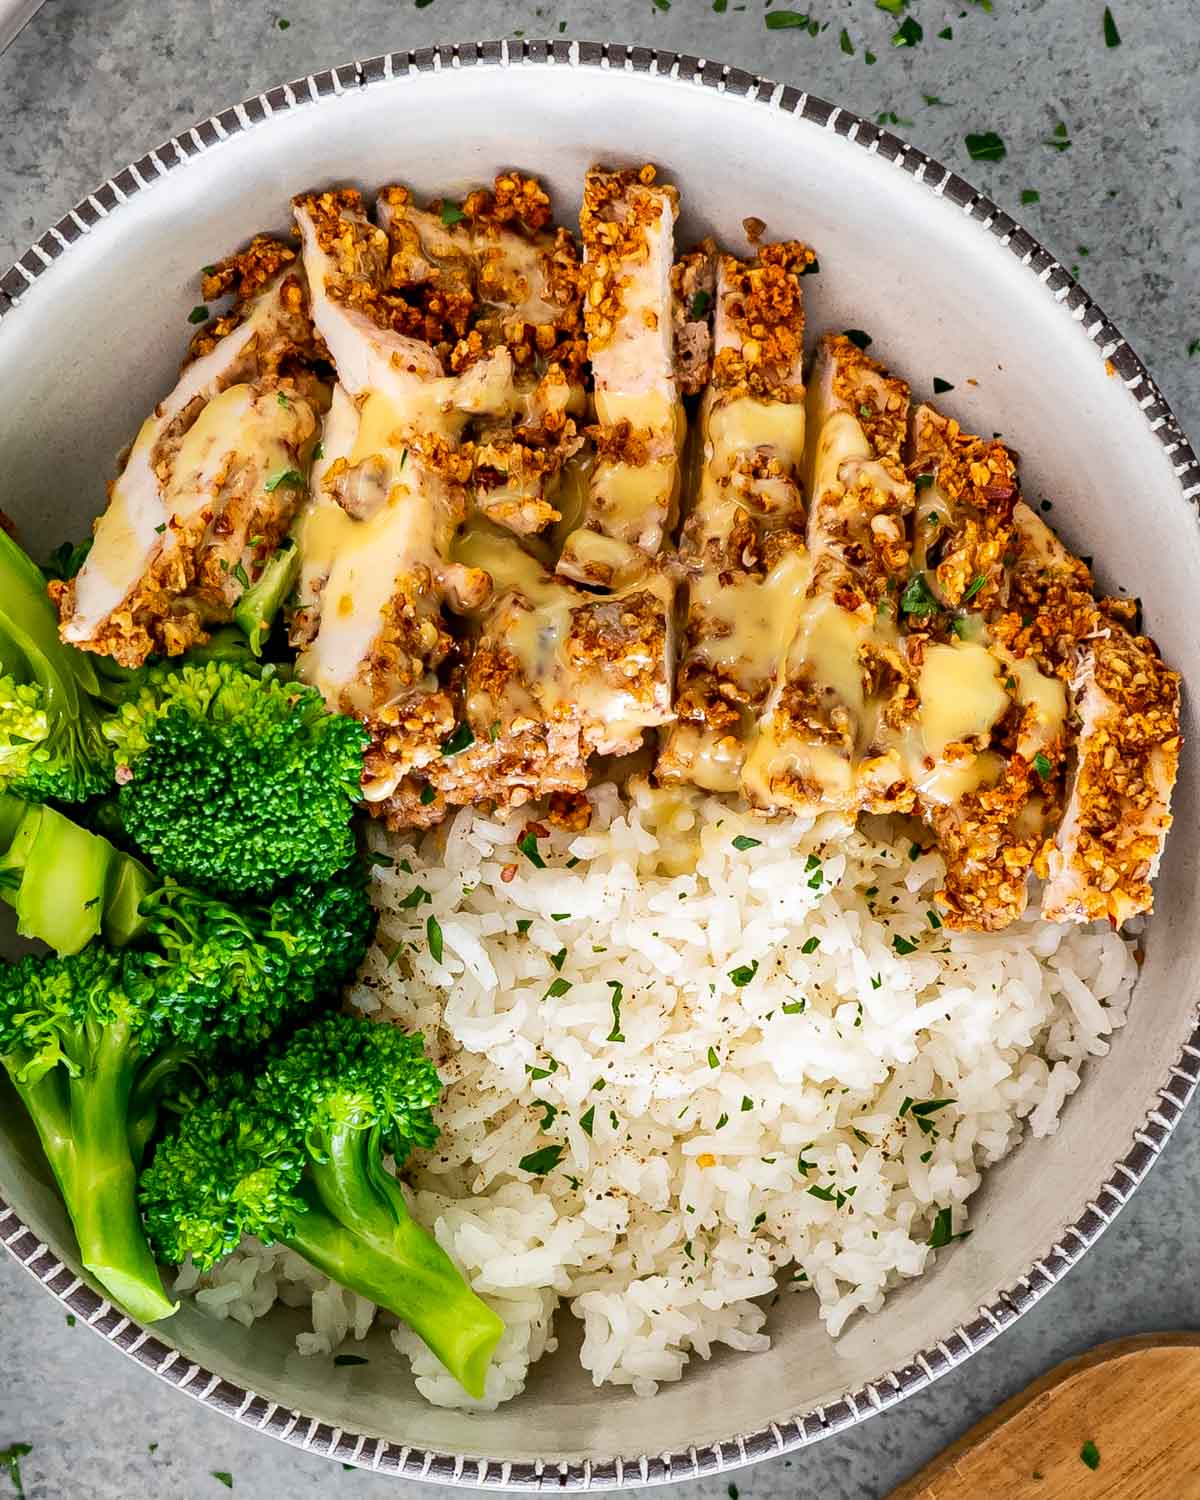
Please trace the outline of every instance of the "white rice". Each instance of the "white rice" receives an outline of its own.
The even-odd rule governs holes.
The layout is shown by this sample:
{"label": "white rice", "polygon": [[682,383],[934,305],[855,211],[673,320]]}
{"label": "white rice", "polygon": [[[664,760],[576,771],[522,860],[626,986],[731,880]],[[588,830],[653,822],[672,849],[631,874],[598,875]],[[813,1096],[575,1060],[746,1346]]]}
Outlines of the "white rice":
{"label": "white rice", "polygon": [[[933,1266],[930,1236],[941,1209],[960,1233],[982,1169],[1009,1153],[1023,1133],[1050,1134],[1087,1058],[1106,1054],[1110,1031],[1122,1024],[1136,972],[1131,943],[1107,930],[1049,925],[1031,916],[1000,934],[950,934],[930,915],[942,865],[885,824],[849,831],[837,820],[763,822],[718,797],[655,792],[635,782],[627,799],[610,784],[595,789],[590,829],[537,839],[541,869],[518,847],[527,823],[467,809],[416,844],[374,829],[371,840],[396,863],[374,871],[381,932],[351,999],[363,1012],[422,1032],[446,1083],[438,1148],[410,1166],[413,1208],[507,1325],[482,1405],[491,1408],[521,1392],[530,1364],[555,1348],[554,1319],[562,1302],[583,1322],[582,1364],[592,1377],[649,1395],[719,1343],[748,1352],[767,1347],[764,1303],[782,1287],[812,1288],[832,1337],[859,1311],[878,1312],[890,1287]],[[214,1315],[250,1323],[278,1300],[312,1309],[313,1333],[300,1335],[301,1352],[326,1354],[367,1332],[374,1310],[282,1249],[249,1243],[205,1278],[185,1268],[178,1284]],[[412,1333],[391,1331],[430,1402],[475,1405]],[[429,918],[441,926],[443,959],[430,953]]]}

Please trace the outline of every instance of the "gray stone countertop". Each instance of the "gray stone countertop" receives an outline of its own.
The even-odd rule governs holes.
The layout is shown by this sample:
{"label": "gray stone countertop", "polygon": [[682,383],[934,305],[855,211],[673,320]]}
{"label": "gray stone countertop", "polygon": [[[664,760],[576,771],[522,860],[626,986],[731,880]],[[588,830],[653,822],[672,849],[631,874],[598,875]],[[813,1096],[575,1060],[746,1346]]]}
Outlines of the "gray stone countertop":
{"label": "gray stone countertop", "polygon": [[[762,0],[613,0],[323,0],[51,0],[0,61],[0,268],[96,183],[192,120],[268,86],[347,59],[445,41],[513,35],[613,39],[711,56],[803,87],[873,118],[886,112],[892,128],[970,178],[1017,216],[1077,274],[1145,359],[1189,433],[1200,434],[1200,98],[1196,85],[1200,27],[1193,7],[1168,0],[1110,0],[1122,45],[1106,47],[1100,0],[909,0],[924,39],[912,48],[890,45],[898,20],[867,0],[819,0],[811,12],[826,30],[766,29]],[[426,1487],[342,1470],[245,1431],[159,1384],[82,1327],[69,1327],[59,1306],[7,1259],[0,1261],[0,1445],[31,1444],[20,1466],[27,1500],[220,1500],[225,1473],[242,1500],[430,1494]],[[732,1475],[670,1487],[670,1500],[717,1500],[736,1489],[744,1500],[876,1500],[984,1414],[1055,1363],[1113,1336],[1200,1326],[1200,1286],[1194,1242],[1200,1119],[1188,1113],[1160,1162],[1113,1228],[1075,1271],[1017,1325],[964,1366],[898,1408],[805,1452]],[[1002,135],[1008,152],[1001,162],[970,162],[964,136],[989,129]],[[1047,145],[1059,120],[1069,126],[1069,150]],[[17,1490],[0,1463],[0,1500]]]}

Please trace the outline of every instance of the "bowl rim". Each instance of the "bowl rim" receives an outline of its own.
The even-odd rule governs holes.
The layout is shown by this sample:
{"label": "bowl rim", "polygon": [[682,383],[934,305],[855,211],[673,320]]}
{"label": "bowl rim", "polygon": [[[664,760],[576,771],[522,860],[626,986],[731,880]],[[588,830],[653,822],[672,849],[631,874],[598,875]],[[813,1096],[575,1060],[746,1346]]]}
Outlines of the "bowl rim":
{"label": "bowl rim", "polygon": [[[189,1360],[105,1300],[55,1254],[0,1196],[0,1244],[81,1321],[166,1383],[243,1424],[307,1451],[374,1472],[476,1488],[584,1490],[639,1487],[713,1474],[805,1447],[886,1409],[959,1365],[1017,1319],[1066,1274],[1117,1215],[1156,1159],[1200,1081],[1200,1030],[1197,1026],[1153,1097],[1143,1125],[1082,1214],[1013,1286],[1000,1290],[976,1318],[894,1370],[833,1402],[754,1431],[681,1452],[623,1455],[603,1459],[512,1461],[439,1453],[341,1429],[270,1400]],[[561,37],[555,40],[507,40],[441,44],[349,62],[269,89],[200,121],[116,173],[51,226],[0,278],[0,319],[15,309],[29,289],[82,237],[134,195],[234,135],[249,131],[273,116],[355,90],[449,68],[571,67],[650,75],[733,95],[795,116],[882,157],[987,229],[1066,307],[1131,394],[1170,461],[1183,498],[1200,510],[1200,461],[1148,369],[1109,318],[1066,269],[1035,237],[968,181],[886,129],[808,92],[717,61],[662,49]]]}

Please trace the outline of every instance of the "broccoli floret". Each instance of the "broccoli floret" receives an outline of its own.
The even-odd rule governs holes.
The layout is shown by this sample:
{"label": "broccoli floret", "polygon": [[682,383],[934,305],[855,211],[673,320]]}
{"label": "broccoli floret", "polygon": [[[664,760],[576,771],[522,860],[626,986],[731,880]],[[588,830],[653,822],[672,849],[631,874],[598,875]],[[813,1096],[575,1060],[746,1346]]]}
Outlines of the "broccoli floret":
{"label": "broccoli floret", "polygon": [[146,686],[106,722],[104,731],[116,751],[119,813],[128,836],[152,858],[161,872],[230,894],[263,894],[290,877],[326,879],[349,861],[355,850],[350,819],[358,794],[367,735],[357,720],[328,712],[318,691],[281,678],[271,667],[251,672],[230,661],[154,669]]}
{"label": "broccoli floret", "polygon": [[138,907],[157,882],[146,867],[98,833],[84,829],[53,808],[0,792],[0,897],[16,910],[19,934],[41,940],[61,954],[75,954],[100,933],[114,946],[123,946],[143,934],[146,923]]}
{"label": "broccoli floret", "polygon": [[283,1051],[254,1078],[235,1076],[217,1094],[182,1115],[176,1133],[162,1140],[141,1180],[141,1200],[148,1236],[162,1259],[178,1263],[188,1255],[206,1269],[235,1248],[243,1234],[283,1242],[331,1279],[393,1312],[411,1327],[471,1394],[482,1397],[487,1369],[504,1324],[468,1286],[436,1240],[411,1218],[399,1181],[383,1164],[387,1152],[400,1164],[413,1146],[428,1146],[437,1138],[431,1110],[440,1093],[439,1080],[419,1037],[348,1015],[332,1014],[297,1032]]}
{"label": "broccoli floret", "polygon": [[83,801],[105,790],[113,783],[113,752],[101,732],[101,716],[91,697],[99,688],[88,656],[59,640],[57,615],[47,594],[44,574],[0,527],[0,791],[9,790],[31,800]]}
{"label": "broccoli floret", "polygon": [[0,969],[0,1058],[33,1118],[77,1233],[84,1263],[131,1314],[147,1321],[171,1312],[142,1234],[135,1204],[136,1169],[165,1102],[181,1110],[245,1056],[258,1050],[275,1030],[331,996],[362,959],[374,924],[362,871],[356,865],[327,886],[300,886],[266,904],[240,909],[172,884],[141,900],[147,946],[117,950],[97,941],[61,959],[29,957]]}
{"label": "broccoli floret", "polygon": [[141,1225],[136,1196],[137,1168],[128,1134],[130,1100],[138,1067],[158,1042],[152,1015],[130,998],[123,984],[123,958],[98,942],[67,958],[28,958],[0,969],[0,1058],[36,1127],[74,1227],[84,1265],[134,1318],[146,1322],[168,1316],[177,1306],[166,1295]]}
{"label": "broccoli floret", "polygon": [[300,553],[293,539],[287,536],[267,562],[260,577],[244,591],[234,608],[234,621],[245,633],[251,650],[255,656],[261,655],[267,636],[286,599],[295,585],[300,569]]}

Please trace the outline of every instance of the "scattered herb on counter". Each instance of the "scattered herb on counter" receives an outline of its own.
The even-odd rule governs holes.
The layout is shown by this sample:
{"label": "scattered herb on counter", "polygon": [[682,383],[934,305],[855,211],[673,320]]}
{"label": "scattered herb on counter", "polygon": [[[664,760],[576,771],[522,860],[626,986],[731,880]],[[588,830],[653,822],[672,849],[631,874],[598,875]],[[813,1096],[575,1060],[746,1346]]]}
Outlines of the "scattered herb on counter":
{"label": "scattered herb on counter", "polygon": [[333,1356],[333,1365],[341,1367],[368,1365],[369,1359],[365,1357],[350,1353],[341,1353]]}
{"label": "scattered herb on counter", "polygon": [[1092,1471],[1098,1470],[1101,1460],[1100,1453],[1095,1442],[1089,1439],[1083,1443],[1080,1452],[1080,1460]]}
{"label": "scattered herb on counter", "polygon": [[876,61],[876,55],[869,50],[864,52],[864,63],[869,66],[874,64]]}
{"label": "scattered herb on counter", "polygon": [[1106,47],[1111,49],[1121,45],[1121,37],[1110,8],[1106,6],[1103,13],[1103,34]]}
{"label": "scattered herb on counter", "polygon": [[228,1471],[210,1471],[212,1477],[227,1488],[232,1490],[234,1482],[232,1474]]}
{"label": "scattered herb on counter", "polygon": [[954,1233],[952,1229],[952,1216],[950,1207],[939,1208],[928,1240],[929,1247],[936,1249],[944,1247],[955,1241],[964,1239],[970,1235],[970,1230]]}
{"label": "scattered herb on counter", "polygon": [[891,46],[896,47],[915,47],[923,40],[924,32],[919,22],[911,15],[906,17],[891,38]]}
{"label": "scattered herb on counter", "polygon": [[949,40],[953,40],[953,31],[951,26],[947,26],[937,33],[938,39]]}
{"label": "scattered herb on counter", "polygon": [[843,27],[840,32],[839,43],[841,52],[846,55],[854,56],[855,48],[847,30]]}
{"label": "scattered herb on counter", "polygon": [[459,754],[473,744],[475,737],[468,723],[465,721],[458,725],[449,737],[440,744],[440,752],[445,757],[449,757]]}
{"label": "scattered herb on counter", "polygon": [[613,1019],[612,1030],[605,1040],[609,1042],[622,1043],[626,1040],[620,1028],[621,1014],[621,1007],[623,996],[623,986],[619,981],[606,981],[612,991],[611,1004]]}
{"label": "scattered herb on counter", "polygon": [[1032,189],[1025,189],[1021,191],[1020,198],[1021,205],[1031,205],[1040,203],[1040,194],[1038,190]]}
{"label": "scattered herb on counter", "polygon": [[7,1471],[16,1495],[23,1498],[25,1494],[20,1468],[20,1460],[32,1452],[32,1445],[24,1442],[15,1442],[0,1450],[0,1471]]}
{"label": "scattered herb on counter", "polygon": [[894,15],[900,15],[903,11],[907,3],[907,0],[876,0],[876,8]]}
{"label": "scattered herb on counter", "polygon": [[561,1143],[544,1147],[521,1158],[518,1164],[520,1169],[534,1175],[545,1175],[556,1167],[564,1154],[565,1148]]}
{"label": "scattered herb on counter", "polygon": [[1187,353],[1189,357],[1194,357],[1200,354],[1200,337],[1190,341],[1187,347]]}
{"label": "scattered herb on counter", "polygon": [[194,307],[187,317],[190,324],[199,324],[208,320],[209,316],[209,308],[205,305],[201,304]]}
{"label": "scattered herb on counter", "polygon": [[722,14],[726,13],[728,0],[713,0],[712,8],[715,13]]}
{"label": "scattered herb on counter", "polygon": [[953,390],[955,388],[953,384],[940,377],[935,376],[933,380],[933,389],[935,394],[943,394]]}
{"label": "scattered herb on counter", "polygon": [[70,1313],[66,1315],[66,1325],[70,1328],[74,1328],[77,1321],[75,1315]]}
{"label": "scattered herb on counter", "polygon": [[977,161],[1000,161],[1006,157],[1006,148],[1003,139],[994,131],[979,132],[966,135],[965,142],[970,159]]}
{"label": "scattered herb on counter", "polygon": [[754,960],[750,966],[740,966],[730,971],[728,975],[735,987],[742,988],[749,984],[755,976],[758,970],[758,961]]}
{"label": "scattered herb on counter", "polygon": [[1049,146],[1060,153],[1070,149],[1072,143],[1069,138],[1067,125],[1060,121],[1054,127],[1051,137],[1043,139],[1042,144]]}
{"label": "scattered herb on counter", "polygon": [[285,31],[290,29],[291,22],[286,18],[279,18],[277,22],[278,30]]}
{"label": "scattered herb on counter", "polygon": [[922,97],[925,104],[931,107],[950,107],[950,102],[942,100],[939,96],[923,92]]}
{"label": "scattered herb on counter", "polygon": [[772,11],[764,16],[765,27],[769,30],[798,29],[808,30],[810,17],[794,10]]}
{"label": "scattered herb on counter", "polygon": [[739,1500],[739,1491],[736,1484],[730,1483],[727,1487],[727,1492],[728,1500]]}
{"label": "scattered herb on counter", "polygon": [[443,959],[444,944],[442,930],[435,916],[431,914],[427,917],[426,928],[427,940],[430,953],[435,962],[440,964]]}
{"label": "scattered herb on counter", "polygon": [[440,216],[442,224],[447,227],[451,227],[466,220],[466,216],[462,209],[456,204],[444,200],[441,207]]}
{"label": "scattered herb on counter", "polygon": [[745,835],[738,835],[732,841],[732,847],[736,849],[740,852],[744,852],[750,849],[761,846],[762,841]]}
{"label": "scattered herb on counter", "polygon": [[536,835],[530,832],[519,840],[517,847],[530,861],[537,869],[546,869],[545,862],[538,851]]}

